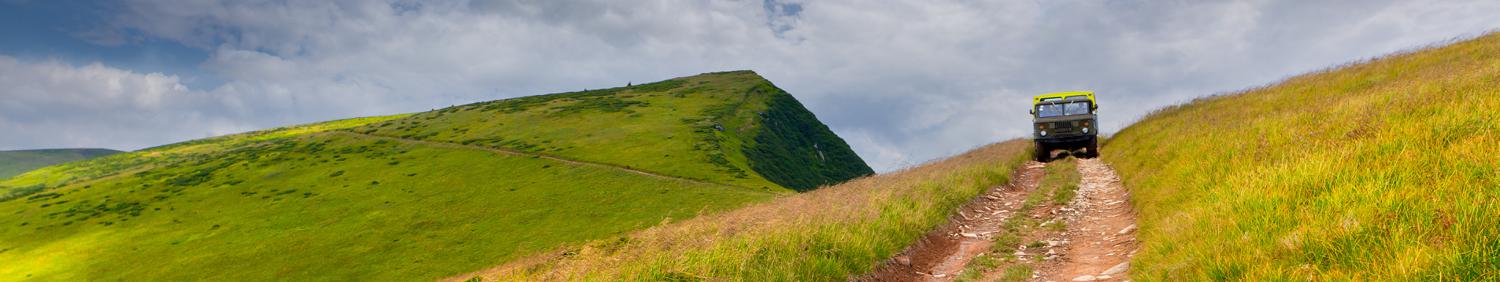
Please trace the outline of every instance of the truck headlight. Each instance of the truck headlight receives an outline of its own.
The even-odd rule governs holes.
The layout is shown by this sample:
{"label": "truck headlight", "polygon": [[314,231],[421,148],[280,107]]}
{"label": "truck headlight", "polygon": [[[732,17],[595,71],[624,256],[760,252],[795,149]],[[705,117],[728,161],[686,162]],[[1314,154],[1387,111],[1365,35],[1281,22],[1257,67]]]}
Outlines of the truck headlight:
{"label": "truck headlight", "polygon": [[1081,129],[1083,133],[1087,133],[1089,132],[1089,128],[1085,127]]}
{"label": "truck headlight", "polygon": [[1042,136],[1046,136],[1047,134],[1047,132],[1045,131],[1040,131],[1040,135]]}

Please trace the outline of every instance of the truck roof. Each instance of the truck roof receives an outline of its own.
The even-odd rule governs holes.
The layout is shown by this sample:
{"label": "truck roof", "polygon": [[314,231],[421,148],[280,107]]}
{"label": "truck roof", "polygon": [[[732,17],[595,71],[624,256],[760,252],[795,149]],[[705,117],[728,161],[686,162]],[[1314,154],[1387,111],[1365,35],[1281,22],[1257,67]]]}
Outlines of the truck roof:
{"label": "truck roof", "polygon": [[1079,96],[1087,97],[1091,105],[1097,105],[1092,91],[1073,91],[1069,92],[1060,92],[1037,95],[1033,97],[1033,105],[1038,104],[1047,99],[1065,99],[1070,97]]}

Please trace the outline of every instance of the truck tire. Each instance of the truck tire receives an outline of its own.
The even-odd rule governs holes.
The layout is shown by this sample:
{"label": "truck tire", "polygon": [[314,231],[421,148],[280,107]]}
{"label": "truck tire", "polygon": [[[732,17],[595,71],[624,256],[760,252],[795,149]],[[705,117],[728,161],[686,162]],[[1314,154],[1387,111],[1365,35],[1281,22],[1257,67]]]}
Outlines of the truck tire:
{"label": "truck tire", "polygon": [[1088,143],[1086,147],[1087,152],[1085,156],[1088,158],[1097,158],[1099,155],[1098,142],[1097,138],[1091,138]]}
{"label": "truck tire", "polygon": [[1050,158],[1050,150],[1044,145],[1040,143],[1036,143],[1035,146],[1036,151],[1035,154],[1035,160],[1038,162],[1048,162]]}

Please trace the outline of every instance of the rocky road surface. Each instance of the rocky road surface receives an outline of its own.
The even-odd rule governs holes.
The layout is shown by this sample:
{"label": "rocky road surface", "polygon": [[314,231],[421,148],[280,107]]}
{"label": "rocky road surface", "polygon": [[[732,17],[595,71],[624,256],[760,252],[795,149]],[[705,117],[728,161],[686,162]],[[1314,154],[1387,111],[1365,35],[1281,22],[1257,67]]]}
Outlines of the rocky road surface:
{"label": "rocky road surface", "polygon": [[1000,228],[1000,224],[1012,216],[1017,216],[1026,195],[1036,190],[1044,173],[1045,164],[1032,162],[1013,173],[1010,183],[991,188],[962,207],[946,224],[931,232],[867,276],[859,279],[865,281],[952,281],[974,257],[988,250],[993,243],[992,237]]}
{"label": "rocky road surface", "polygon": [[1050,251],[1061,255],[1037,265],[1035,281],[1125,281],[1130,259],[1137,249],[1135,214],[1129,200],[1130,194],[1121,184],[1114,170],[1100,159],[1079,159],[1078,164],[1081,180],[1076,198],[1065,208],[1060,208],[1061,219],[1066,221],[1068,229],[1049,241],[1061,242]]}
{"label": "rocky road surface", "polygon": [[1024,265],[1034,270],[1030,281],[1126,281],[1130,260],[1139,245],[1135,238],[1135,215],[1129,200],[1130,194],[1121,184],[1113,169],[1099,159],[1079,159],[1077,165],[1081,178],[1075,198],[1066,205],[1044,205],[1022,211],[1022,204],[1030,193],[1035,193],[1045,172],[1043,163],[1031,162],[1015,172],[1010,183],[992,188],[961,208],[946,224],[931,232],[867,276],[857,279],[865,281],[951,281],[958,277],[975,257],[985,255],[994,247],[994,237],[1006,220],[1018,216],[1028,216],[1045,227],[1061,221],[1066,228],[1028,228],[1022,242],[1045,242],[1038,247],[1033,243],[1022,243],[1004,264],[980,275],[978,281],[995,281],[1004,277],[1004,271],[1012,266]]}

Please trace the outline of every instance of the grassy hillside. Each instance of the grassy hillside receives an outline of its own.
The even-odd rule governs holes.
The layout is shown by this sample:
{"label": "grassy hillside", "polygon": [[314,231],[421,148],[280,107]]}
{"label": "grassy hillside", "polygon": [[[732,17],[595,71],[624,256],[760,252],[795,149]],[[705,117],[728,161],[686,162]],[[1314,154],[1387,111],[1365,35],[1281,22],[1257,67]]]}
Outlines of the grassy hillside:
{"label": "grassy hillside", "polygon": [[1205,280],[1446,280],[1467,281],[1495,279],[1500,271],[1500,171],[1500,130],[1500,35],[1493,34],[1468,41],[1300,76],[1268,87],[1195,101],[1158,111],[1115,135],[1102,151],[1131,188],[1140,214],[1143,248],[1132,265],[1133,279],[1176,281]]}
{"label": "grassy hillside", "polygon": [[167,167],[194,160],[214,157],[215,155],[234,148],[254,143],[312,133],[348,128],[369,123],[404,117],[408,115],[393,115],[389,116],[357,118],[271,129],[240,134],[189,141],[94,159],[40,168],[8,179],[0,179],[0,202],[52,188],[61,187],[138,172],[157,167]]}
{"label": "grassy hillside", "polygon": [[43,149],[39,150],[28,150],[0,151],[0,180],[39,168],[63,163],[100,157],[121,153],[121,151],[106,149]]}
{"label": "grassy hillside", "polygon": [[[529,97],[467,105],[416,114],[344,120],[192,141],[87,161],[45,168],[0,182],[11,196],[0,202],[0,255],[0,281],[26,278],[53,280],[423,280],[470,271],[536,253],[767,200],[791,192],[750,168],[758,159],[745,156],[761,131],[758,112],[776,108],[766,100],[785,94],[749,71],[702,75],[631,87]],[[820,163],[789,164],[813,169]],[[835,138],[817,142],[843,144]]]}
{"label": "grassy hillside", "polygon": [[874,173],[871,169],[839,138],[787,93],[749,70],[701,75],[627,87],[528,97],[464,105],[352,129],[363,134],[456,143],[513,150],[607,164],[704,181],[767,190],[778,190],[782,187],[803,191]]}
{"label": "grassy hillside", "polygon": [[951,158],[900,171],[869,177],[720,214],[704,216],[625,235],[593,241],[582,247],[572,247],[524,259],[473,274],[455,276],[458,280],[478,276],[488,280],[511,281],[560,280],[610,281],[844,281],[850,277],[871,271],[877,264],[896,254],[929,230],[944,222],[951,212],[986,189],[1007,182],[1012,171],[1029,158],[1030,142],[1017,140],[986,146]]}

